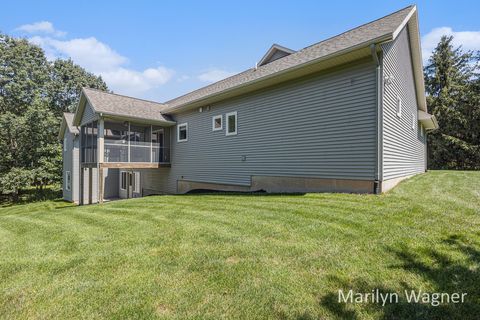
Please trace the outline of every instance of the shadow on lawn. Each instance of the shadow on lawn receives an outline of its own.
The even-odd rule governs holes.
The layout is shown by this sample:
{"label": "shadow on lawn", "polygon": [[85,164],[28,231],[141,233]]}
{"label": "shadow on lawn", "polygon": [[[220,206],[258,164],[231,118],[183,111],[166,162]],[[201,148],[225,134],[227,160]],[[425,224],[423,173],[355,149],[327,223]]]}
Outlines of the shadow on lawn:
{"label": "shadow on lawn", "polygon": [[246,196],[283,196],[281,195],[290,196],[303,196],[307,194],[305,193],[267,193],[267,192],[263,190],[255,191],[248,191],[244,192],[236,191],[219,191],[204,189],[195,189],[190,191],[183,195],[183,196],[192,195],[192,196],[197,195],[223,195]]}
{"label": "shadow on lawn", "polygon": [[[478,269],[480,262],[480,245],[471,243],[464,237],[457,235],[452,235],[441,242],[448,248],[444,252],[431,248],[427,248],[413,252],[407,248],[397,249],[389,249],[388,251],[400,259],[400,263],[390,268],[399,269],[422,277],[424,281],[431,284],[434,289],[410,287],[407,283],[401,283],[401,290],[390,288],[380,283],[373,283],[363,279],[356,279],[352,281],[345,281],[336,277],[330,278],[338,289],[342,289],[345,295],[351,289],[355,292],[366,293],[376,289],[385,294],[396,292],[400,295],[398,303],[388,303],[384,306],[380,303],[357,304],[338,302],[338,291],[331,292],[321,298],[320,304],[338,318],[349,319],[363,318],[366,314],[383,319],[478,319],[480,312],[480,273]],[[435,306],[431,304],[413,303],[408,303],[404,291],[414,290],[418,292],[420,288],[423,292],[467,293],[464,303],[452,303]],[[449,254],[458,258],[453,260]]]}

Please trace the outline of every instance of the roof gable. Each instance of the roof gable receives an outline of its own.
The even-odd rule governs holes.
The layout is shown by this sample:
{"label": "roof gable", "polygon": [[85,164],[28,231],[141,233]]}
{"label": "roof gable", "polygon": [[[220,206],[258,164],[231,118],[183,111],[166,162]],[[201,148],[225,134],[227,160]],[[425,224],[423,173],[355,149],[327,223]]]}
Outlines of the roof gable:
{"label": "roof gable", "polygon": [[295,53],[295,51],[277,44],[273,44],[258,63],[257,66],[262,66],[269,63],[289,55],[293,53]]}
{"label": "roof gable", "polygon": [[61,127],[60,126],[59,136],[58,134],[59,139],[63,139],[66,130],[75,135],[79,133],[79,131],[77,127],[73,125],[73,123],[74,113],[63,113]]}

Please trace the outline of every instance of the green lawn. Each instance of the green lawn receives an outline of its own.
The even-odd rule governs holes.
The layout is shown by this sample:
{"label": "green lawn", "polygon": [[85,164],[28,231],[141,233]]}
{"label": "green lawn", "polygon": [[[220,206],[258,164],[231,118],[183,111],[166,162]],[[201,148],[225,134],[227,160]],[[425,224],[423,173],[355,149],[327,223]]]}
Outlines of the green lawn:
{"label": "green lawn", "polygon": [[[59,201],[48,201],[0,207],[0,318],[110,318],[114,319],[137,318],[279,318],[283,319],[352,318],[456,318],[467,319],[480,317],[480,172],[458,172],[436,171],[412,178],[385,195],[322,194],[282,195],[197,194],[180,196],[159,196],[78,207]],[[401,295],[399,304],[346,304],[337,302],[339,288],[346,292],[351,288],[362,293],[378,288],[384,292],[401,292],[405,289],[421,289],[432,292],[468,292],[464,304],[445,304],[435,307],[428,304],[407,304]]]}

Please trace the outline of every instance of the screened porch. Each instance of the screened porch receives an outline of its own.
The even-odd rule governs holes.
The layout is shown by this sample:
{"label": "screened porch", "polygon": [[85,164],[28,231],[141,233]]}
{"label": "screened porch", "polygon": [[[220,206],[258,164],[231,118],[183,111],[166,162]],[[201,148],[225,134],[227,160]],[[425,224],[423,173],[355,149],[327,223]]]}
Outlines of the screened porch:
{"label": "screened porch", "polygon": [[[81,155],[83,163],[94,163],[98,162],[109,163],[170,163],[170,129],[165,127],[150,125],[139,124],[128,121],[105,121],[94,121],[81,127]],[[103,159],[98,159],[101,154],[101,148],[103,147]],[[103,133],[98,137],[102,130],[103,125]],[[103,142],[103,146],[100,146],[98,145]]]}

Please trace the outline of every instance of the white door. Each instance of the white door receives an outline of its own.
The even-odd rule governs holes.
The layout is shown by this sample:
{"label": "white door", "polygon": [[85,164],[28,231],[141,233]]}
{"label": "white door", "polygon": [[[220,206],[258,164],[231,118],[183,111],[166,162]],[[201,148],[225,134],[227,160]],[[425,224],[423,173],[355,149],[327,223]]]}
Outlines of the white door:
{"label": "white door", "polygon": [[140,176],[140,172],[136,171],[134,171],[129,173],[129,193],[128,198],[139,197],[141,196],[141,191]]}

